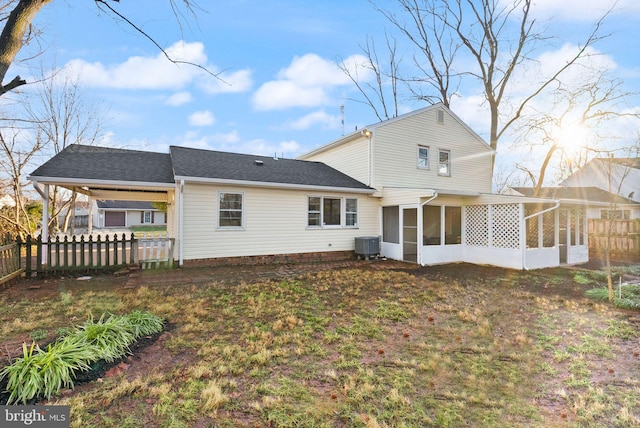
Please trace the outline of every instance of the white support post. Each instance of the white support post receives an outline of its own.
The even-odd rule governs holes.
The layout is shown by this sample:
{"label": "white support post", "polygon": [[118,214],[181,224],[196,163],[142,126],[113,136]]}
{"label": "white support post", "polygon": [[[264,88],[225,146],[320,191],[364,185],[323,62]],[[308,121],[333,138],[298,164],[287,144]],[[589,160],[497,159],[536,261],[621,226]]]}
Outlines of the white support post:
{"label": "white support post", "polygon": [[[43,202],[42,224],[41,227],[41,241],[44,243],[48,243],[49,237],[48,229],[49,217],[49,185],[45,183],[43,194],[42,192]],[[42,264],[48,264],[47,256],[46,245],[43,245],[42,252]],[[35,185],[37,186],[37,182]]]}
{"label": "white support post", "polygon": [[88,199],[88,234],[91,235],[93,230],[93,198],[89,196]]}

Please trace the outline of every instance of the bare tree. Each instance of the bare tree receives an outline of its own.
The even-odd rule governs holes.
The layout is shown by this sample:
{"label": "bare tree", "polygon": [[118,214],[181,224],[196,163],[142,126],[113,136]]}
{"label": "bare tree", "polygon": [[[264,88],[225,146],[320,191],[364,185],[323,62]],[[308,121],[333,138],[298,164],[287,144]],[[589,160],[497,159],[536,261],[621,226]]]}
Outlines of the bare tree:
{"label": "bare tree", "polygon": [[[582,74],[593,75],[575,85],[558,82],[551,96],[546,99],[552,100],[540,108],[532,103],[529,107],[530,112],[517,131],[519,143],[515,147],[528,150],[530,154],[535,150],[542,150],[544,154],[543,159],[537,170],[528,164],[520,163],[515,166],[525,172],[532,182],[535,196],[539,194],[551,165],[558,165],[560,174],[564,173],[570,175],[573,170],[581,168],[596,154],[605,151],[605,141],[626,137],[617,134],[613,126],[607,126],[612,120],[625,119],[639,120],[640,116],[637,112],[624,108],[623,103],[632,94],[623,90],[621,80],[609,76],[609,69],[591,70],[583,69]],[[580,135],[568,135],[572,131],[583,130]],[[558,179],[567,178],[559,175]],[[552,161],[557,157],[557,162]]]}
{"label": "bare tree", "polygon": [[[612,10],[605,12],[571,58],[546,75],[537,80],[532,79],[524,92],[516,96],[513,90],[517,76],[537,66],[534,54],[542,42],[547,42],[551,39],[531,15],[533,0],[516,0],[509,2],[494,0],[394,0],[401,12],[396,12],[378,5],[372,0],[374,6],[415,48],[417,53],[413,57],[415,69],[402,76],[402,80],[409,84],[415,97],[430,102],[439,101],[448,106],[462,84],[480,85],[490,114],[489,133],[489,145],[495,150],[504,134],[519,121],[530,103],[555,85],[565,73],[577,64],[579,60],[592,54],[590,48],[605,36],[601,34],[603,22]],[[370,57],[373,63],[377,57]]]}
{"label": "bare tree", "polygon": [[[4,83],[10,66],[15,60],[21,49],[31,40],[34,33],[33,20],[44,7],[53,2],[53,0],[2,0],[0,4],[0,19],[4,24],[0,37],[0,96],[28,82],[17,75],[10,82]],[[108,13],[115,18],[122,20],[150,41],[160,50],[164,53],[168,60],[177,63],[185,63],[193,65],[209,72],[206,68],[200,65],[178,60],[170,57],[164,49],[156,42],[154,38],[121,13],[112,5],[117,4],[121,0],[94,0],[95,5]],[[179,25],[186,13],[194,15],[199,8],[193,0],[168,0]]]}
{"label": "bare tree", "polygon": [[14,205],[10,209],[6,209],[0,212],[0,219],[7,229],[3,231],[23,238],[27,235],[31,235],[35,230],[35,226],[27,210],[28,198],[25,192],[26,181],[25,176],[25,168],[31,165],[32,160],[43,148],[37,141],[32,145],[25,145],[20,137],[20,129],[4,128],[0,133],[0,170],[6,178],[6,186],[9,194],[13,200]]}
{"label": "bare tree", "polygon": [[[56,154],[71,144],[92,145],[102,136],[103,121],[106,116],[103,106],[88,102],[88,98],[79,83],[79,77],[70,75],[63,70],[54,70],[48,73],[42,72],[43,76],[35,86],[35,92],[34,97],[29,99],[25,106],[28,121],[35,129],[37,144],[45,149],[48,154]],[[50,206],[52,210],[50,221],[50,227],[54,230],[66,231],[74,211],[76,196],[75,191],[70,194],[57,186],[53,186],[50,191]],[[59,216],[66,209],[64,221],[60,225]]]}
{"label": "bare tree", "polygon": [[[401,82],[398,74],[400,65],[397,58],[396,41],[387,35],[386,42],[388,57],[383,64],[380,60],[374,41],[368,38],[366,44],[360,47],[366,58],[365,63],[353,63],[349,64],[342,61],[338,65],[351,80],[364,98],[364,101],[354,100],[351,101],[362,102],[370,107],[380,121],[398,116],[399,102],[398,84]],[[373,73],[375,83],[371,84],[365,79],[360,79],[360,71],[368,74]]]}

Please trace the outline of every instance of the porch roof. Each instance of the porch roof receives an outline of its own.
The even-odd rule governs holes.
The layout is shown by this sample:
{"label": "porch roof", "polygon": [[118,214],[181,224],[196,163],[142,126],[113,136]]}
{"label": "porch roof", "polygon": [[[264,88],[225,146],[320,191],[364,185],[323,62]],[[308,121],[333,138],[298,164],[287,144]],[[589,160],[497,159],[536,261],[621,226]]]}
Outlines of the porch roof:
{"label": "porch roof", "polygon": [[169,154],[122,149],[80,145],[75,144],[69,146],[38,168],[31,174],[30,179],[46,178],[52,181],[58,179],[64,181],[101,181],[141,183],[174,184],[171,160]]}
{"label": "porch roof", "polygon": [[[632,200],[596,187],[542,187],[539,194],[539,198],[548,198],[557,199],[564,203],[569,203],[585,205],[603,206],[612,204],[623,205],[640,205],[640,204]],[[512,189],[524,196],[533,197],[534,189],[530,187],[513,187]]]}

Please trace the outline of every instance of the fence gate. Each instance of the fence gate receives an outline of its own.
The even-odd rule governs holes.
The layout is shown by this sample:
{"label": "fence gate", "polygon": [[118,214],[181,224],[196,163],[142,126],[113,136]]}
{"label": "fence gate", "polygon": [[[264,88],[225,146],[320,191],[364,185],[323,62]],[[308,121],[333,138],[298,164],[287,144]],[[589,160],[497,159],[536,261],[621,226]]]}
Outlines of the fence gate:
{"label": "fence gate", "polygon": [[143,269],[166,267],[172,267],[173,263],[173,256],[174,238],[169,238],[164,234],[144,233],[142,237],[137,238],[138,244],[138,260]]}

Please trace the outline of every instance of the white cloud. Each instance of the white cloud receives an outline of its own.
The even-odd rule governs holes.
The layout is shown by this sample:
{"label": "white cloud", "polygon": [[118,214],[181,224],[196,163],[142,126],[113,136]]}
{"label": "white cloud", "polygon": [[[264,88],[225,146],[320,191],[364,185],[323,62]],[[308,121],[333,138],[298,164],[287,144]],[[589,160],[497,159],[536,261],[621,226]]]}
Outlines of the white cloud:
{"label": "white cloud", "polygon": [[194,99],[189,92],[185,91],[174,93],[174,94],[170,96],[165,100],[165,104],[176,107],[181,106],[190,102]]}
{"label": "white cloud", "polygon": [[548,18],[558,18],[573,21],[587,21],[597,19],[603,15],[606,11],[615,6],[615,10],[627,14],[635,14],[640,13],[640,3],[636,0],[536,0],[532,8],[532,13],[539,17]]}
{"label": "white cloud", "polygon": [[280,110],[292,107],[313,107],[327,103],[329,98],[324,88],[320,87],[308,87],[300,86],[295,82],[280,80],[265,83],[255,94],[253,99],[254,105],[258,110]]}
{"label": "white cloud", "polygon": [[340,125],[341,120],[339,116],[333,116],[328,114],[324,111],[317,111],[299,118],[300,119],[290,121],[286,123],[285,128],[286,129],[305,130],[310,128],[317,124],[321,125],[325,129],[337,129]]}
{"label": "white cloud", "polygon": [[134,56],[121,63],[110,64],[106,65],[100,62],[89,63],[81,59],[75,59],[68,62],[65,67],[70,72],[81,76],[81,80],[85,85],[90,86],[120,89],[140,89],[155,90],[168,89],[179,90],[195,82],[208,93],[237,92],[248,90],[251,84],[251,72],[247,70],[241,70],[234,73],[220,72],[216,66],[207,63],[207,57],[203,43],[198,42],[188,43],[180,40],[165,50],[173,60],[187,62],[200,65],[214,74],[218,74],[227,84],[223,83],[218,79],[197,66],[183,63],[174,63],[168,60],[162,52],[154,56]]}
{"label": "white cloud", "polygon": [[[333,88],[352,84],[350,78],[332,61],[326,60],[315,54],[307,54],[301,57],[295,56],[288,68],[280,70],[275,80],[264,83],[255,93],[253,99],[254,107],[259,110],[280,110],[292,107],[314,107],[327,104],[332,99],[331,92]],[[352,64],[361,63],[360,56],[354,56],[345,60],[345,64]],[[369,75],[364,72],[365,76]]]}
{"label": "white cloud", "polygon": [[190,125],[195,126],[209,126],[215,124],[215,117],[211,111],[206,110],[204,111],[198,111],[191,114],[188,119]]}

